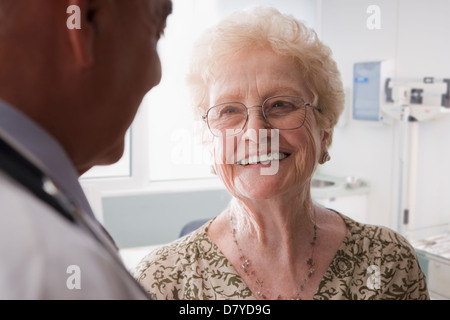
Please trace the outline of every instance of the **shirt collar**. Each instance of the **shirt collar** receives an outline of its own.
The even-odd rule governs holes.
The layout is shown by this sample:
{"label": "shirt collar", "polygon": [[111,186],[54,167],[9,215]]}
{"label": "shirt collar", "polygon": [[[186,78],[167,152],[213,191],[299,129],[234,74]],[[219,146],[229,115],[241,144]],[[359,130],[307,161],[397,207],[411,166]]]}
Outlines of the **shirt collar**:
{"label": "shirt collar", "polygon": [[94,215],[85,195],[78,180],[78,175],[72,162],[64,149],[61,145],[55,138],[39,125],[23,113],[17,109],[0,100],[0,131],[5,134],[17,144],[30,153],[33,157],[39,161],[45,171],[58,185],[65,194],[81,209],[93,217]]}

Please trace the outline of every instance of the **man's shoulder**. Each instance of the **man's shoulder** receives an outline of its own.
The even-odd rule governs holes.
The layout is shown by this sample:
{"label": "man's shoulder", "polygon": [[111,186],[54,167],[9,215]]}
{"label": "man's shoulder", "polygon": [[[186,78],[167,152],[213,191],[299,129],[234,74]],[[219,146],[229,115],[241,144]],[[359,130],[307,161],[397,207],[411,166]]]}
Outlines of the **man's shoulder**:
{"label": "man's shoulder", "polygon": [[[2,258],[0,262],[0,282],[2,286],[0,290],[0,298],[7,299],[109,299],[145,297],[137,288],[130,277],[125,274],[122,267],[96,240],[79,227],[62,216],[52,208],[5,175],[0,173],[0,202],[2,207],[0,217],[0,254]],[[80,279],[80,290],[76,287],[78,275]]]}

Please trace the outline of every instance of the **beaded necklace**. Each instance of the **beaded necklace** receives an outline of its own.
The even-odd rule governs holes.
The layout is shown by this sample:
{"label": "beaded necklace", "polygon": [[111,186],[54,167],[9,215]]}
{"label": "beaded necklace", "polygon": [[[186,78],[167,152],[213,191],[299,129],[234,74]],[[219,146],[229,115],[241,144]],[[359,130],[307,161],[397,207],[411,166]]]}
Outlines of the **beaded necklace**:
{"label": "beaded necklace", "polygon": [[[263,293],[265,291],[263,286],[264,282],[258,278],[251,262],[245,255],[238,242],[236,236],[236,230],[233,219],[231,213],[229,215],[229,221],[233,240],[238,250],[241,263],[240,267],[250,279],[255,278],[255,282],[257,286],[257,290],[256,295],[260,298],[266,300],[268,299],[267,295]],[[308,281],[311,277],[315,271],[314,266],[315,266],[314,257],[314,249],[316,244],[317,236],[317,226],[315,216],[315,210],[314,212],[313,238],[310,244],[312,249],[311,252],[311,256],[306,262],[308,270],[306,275],[302,282],[299,285],[299,291],[292,296],[290,300],[302,300],[301,295]],[[282,299],[282,295],[278,295],[276,299]]]}

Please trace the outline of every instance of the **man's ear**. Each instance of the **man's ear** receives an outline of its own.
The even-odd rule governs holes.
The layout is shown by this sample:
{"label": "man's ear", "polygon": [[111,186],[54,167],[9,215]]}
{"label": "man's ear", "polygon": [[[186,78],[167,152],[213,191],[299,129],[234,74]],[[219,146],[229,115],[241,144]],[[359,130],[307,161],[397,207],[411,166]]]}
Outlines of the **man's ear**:
{"label": "man's ear", "polygon": [[67,10],[67,22],[66,24],[69,35],[69,40],[76,63],[83,67],[90,67],[94,62],[94,46],[98,30],[98,18],[99,0],[69,0]]}

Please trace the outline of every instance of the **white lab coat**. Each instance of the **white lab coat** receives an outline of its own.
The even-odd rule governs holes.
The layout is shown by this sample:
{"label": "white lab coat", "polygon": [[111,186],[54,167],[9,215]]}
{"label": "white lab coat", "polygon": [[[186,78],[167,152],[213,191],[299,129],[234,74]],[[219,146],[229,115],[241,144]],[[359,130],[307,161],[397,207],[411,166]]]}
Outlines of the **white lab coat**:
{"label": "white lab coat", "polygon": [[11,178],[0,171],[0,299],[144,299],[148,298],[132,278],[126,269],[94,238],[80,227],[72,223],[48,205],[37,198]]}

